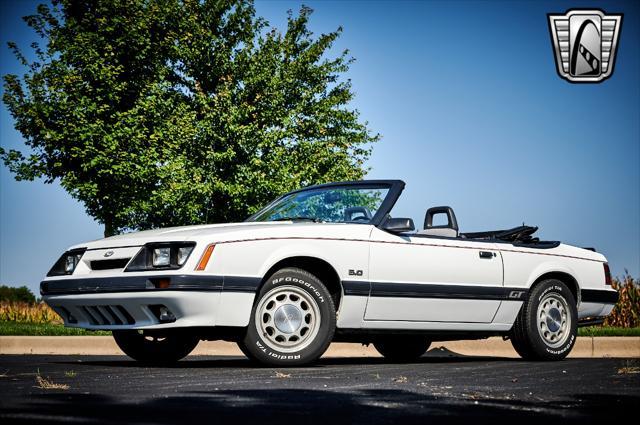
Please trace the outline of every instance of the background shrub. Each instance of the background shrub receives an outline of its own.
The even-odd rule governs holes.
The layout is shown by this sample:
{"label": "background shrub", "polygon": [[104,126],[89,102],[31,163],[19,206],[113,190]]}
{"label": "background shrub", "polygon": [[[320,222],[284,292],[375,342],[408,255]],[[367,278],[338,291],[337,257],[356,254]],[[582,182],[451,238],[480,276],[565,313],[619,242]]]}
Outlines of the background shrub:
{"label": "background shrub", "polygon": [[11,287],[3,285],[0,288],[0,321],[23,323],[46,324],[61,324],[62,320],[50,307],[43,302],[39,302],[31,291],[26,286],[18,287]]}
{"label": "background shrub", "polygon": [[34,303],[7,301],[0,301],[0,321],[5,321],[23,323],[46,324],[62,324],[63,322],[61,318],[47,305],[43,302],[38,303]]}
{"label": "background shrub", "polygon": [[607,318],[604,324],[606,326],[610,326],[630,328],[640,326],[640,279],[634,279],[627,273],[622,280],[617,279],[613,279],[612,285],[619,293],[620,297],[612,312]]}
{"label": "background shrub", "polygon": [[32,292],[26,286],[16,287],[11,287],[3,285],[0,285],[0,301],[5,302],[17,302],[34,303],[36,302],[36,298]]}

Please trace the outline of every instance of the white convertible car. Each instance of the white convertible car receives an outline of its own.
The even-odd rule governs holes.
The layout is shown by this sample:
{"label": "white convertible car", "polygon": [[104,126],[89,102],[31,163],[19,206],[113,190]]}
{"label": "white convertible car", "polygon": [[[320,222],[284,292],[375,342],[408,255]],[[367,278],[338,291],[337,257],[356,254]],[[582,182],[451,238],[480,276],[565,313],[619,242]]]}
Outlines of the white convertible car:
{"label": "white convertible car", "polygon": [[[606,257],[592,250],[534,238],[535,227],[523,226],[508,230],[460,234],[455,216],[450,207],[434,207],[426,211],[423,229],[416,232],[411,218],[391,218],[390,213],[405,184],[397,179],[322,184],[287,193],[242,223],[189,226],[125,234],[74,246],[57,261],[40,286],[44,299],[64,320],[66,326],[97,330],[111,330],[118,345],[130,358],[149,363],[175,362],[189,354],[200,340],[234,340],[250,359],[273,365],[301,365],[318,359],[332,341],[373,343],[377,350],[392,361],[410,361],[425,353],[432,341],[482,338],[499,335],[510,339],[518,353],[526,359],[553,360],[565,358],[575,343],[578,325],[597,323],[609,314],[619,294],[612,288]],[[442,215],[446,225],[433,225],[436,215]]]}

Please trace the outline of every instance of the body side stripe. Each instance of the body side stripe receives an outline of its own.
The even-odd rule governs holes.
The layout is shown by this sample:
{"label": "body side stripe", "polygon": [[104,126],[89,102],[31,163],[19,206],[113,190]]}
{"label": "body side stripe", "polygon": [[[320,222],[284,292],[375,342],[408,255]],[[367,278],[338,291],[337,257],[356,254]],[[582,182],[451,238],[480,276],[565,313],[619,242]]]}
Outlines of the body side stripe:
{"label": "body side stripe", "polygon": [[345,295],[381,297],[426,298],[469,299],[496,300],[512,300],[517,301],[525,299],[528,292],[528,288],[513,288],[498,286],[464,285],[450,284],[401,283],[395,282],[376,282],[354,281],[342,281]]}
{"label": "body side stripe", "polygon": [[[217,245],[222,244],[226,244],[252,242],[279,240],[310,240],[331,241],[352,242],[389,244],[402,245],[406,245],[430,247],[439,247],[465,249],[471,249],[475,250],[482,249],[482,247],[472,247],[456,245],[430,244],[417,243],[392,241],[368,240],[364,239],[333,238],[321,237],[275,237],[255,238],[241,239],[215,242],[211,242]],[[555,254],[543,252],[538,252],[510,249],[499,248],[491,248],[497,251],[505,252],[529,254],[568,258],[577,259],[602,263],[604,261],[589,258],[573,256],[561,254]],[[485,241],[469,241],[476,243],[496,243]]]}
{"label": "body side stripe", "polygon": [[[263,280],[259,277],[228,276],[208,275],[156,275],[145,276],[126,276],[91,278],[78,278],[50,280],[41,282],[40,291],[42,295],[96,294],[101,293],[134,292],[163,291],[204,291],[255,292]],[[157,288],[152,281],[168,278],[171,282],[169,288]]]}

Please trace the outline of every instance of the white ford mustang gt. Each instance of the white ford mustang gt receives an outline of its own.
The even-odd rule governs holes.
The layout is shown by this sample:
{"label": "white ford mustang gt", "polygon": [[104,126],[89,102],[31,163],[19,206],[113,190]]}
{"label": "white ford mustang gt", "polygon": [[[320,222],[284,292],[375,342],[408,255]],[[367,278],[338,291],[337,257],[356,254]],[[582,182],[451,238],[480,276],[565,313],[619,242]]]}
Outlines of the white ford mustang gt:
{"label": "white ford mustang gt", "polygon": [[[392,218],[389,214],[405,185],[400,180],[372,180],[312,186],[283,195],[244,222],[160,229],[120,235],[71,247],[55,264],[41,285],[43,298],[64,320],[66,326],[97,330],[111,330],[118,345],[130,358],[149,363],[175,362],[189,354],[200,340],[234,340],[249,358],[271,365],[301,365],[321,357],[331,341],[372,343],[383,356],[394,361],[410,361],[424,354],[433,340],[474,339],[497,335],[509,337],[518,353],[526,359],[555,360],[564,358],[575,344],[578,325],[601,322],[610,312],[619,295],[613,289],[605,256],[590,250],[534,238],[535,227],[523,226],[508,230],[460,234],[455,216],[450,207],[434,207],[426,211],[423,230],[415,231],[411,218]],[[434,216],[440,215],[446,224],[434,226]]]}

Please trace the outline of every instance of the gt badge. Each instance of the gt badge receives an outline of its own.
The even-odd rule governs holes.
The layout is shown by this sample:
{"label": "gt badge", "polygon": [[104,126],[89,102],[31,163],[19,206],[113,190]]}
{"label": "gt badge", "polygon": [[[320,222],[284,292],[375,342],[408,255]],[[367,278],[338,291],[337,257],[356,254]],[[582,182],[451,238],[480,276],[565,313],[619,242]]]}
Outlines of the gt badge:
{"label": "gt badge", "polygon": [[525,291],[511,291],[508,296],[509,299],[520,299],[525,293]]}
{"label": "gt badge", "polygon": [[623,14],[607,15],[602,10],[569,10],[564,15],[548,14],[550,32],[554,49],[557,72],[562,78],[574,83],[598,83],[610,77],[613,72]]}

